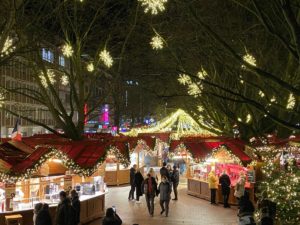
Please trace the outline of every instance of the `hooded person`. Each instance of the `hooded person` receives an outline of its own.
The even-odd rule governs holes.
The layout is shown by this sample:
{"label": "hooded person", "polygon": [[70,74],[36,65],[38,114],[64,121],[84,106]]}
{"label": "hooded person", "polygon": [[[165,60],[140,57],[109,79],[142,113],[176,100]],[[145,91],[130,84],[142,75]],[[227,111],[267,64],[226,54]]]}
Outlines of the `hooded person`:
{"label": "hooded person", "polygon": [[157,193],[157,183],[154,177],[153,178],[149,172],[147,175],[147,177],[144,181],[142,185],[142,189],[144,194],[145,194],[145,197],[147,205],[148,211],[151,216],[153,216],[154,212],[154,199]]}
{"label": "hooded person", "polygon": [[162,210],[160,214],[162,215],[165,212],[166,217],[168,217],[169,211],[169,204],[171,197],[171,193],[172,189],[170,184],[166,176],[162,176],[161,180],[162,180],[158,188],[158,192],[160,196],[160,205]]}
{"label": "hooded person", "polygon": [[218,187],[218,180],[216,176],[214,171],[210,171],[209,175],[208,176],[208,180],[209,188],[211,192],[211,204],[216,204],[216,194]]}

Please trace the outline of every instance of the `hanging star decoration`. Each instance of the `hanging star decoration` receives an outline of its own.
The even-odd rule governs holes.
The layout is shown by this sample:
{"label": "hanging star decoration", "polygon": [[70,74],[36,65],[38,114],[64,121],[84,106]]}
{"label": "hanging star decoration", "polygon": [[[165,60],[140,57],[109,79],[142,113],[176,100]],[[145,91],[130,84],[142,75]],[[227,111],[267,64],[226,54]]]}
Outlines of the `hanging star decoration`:
{"label": "hanging star decoration", "polygon": [[45,75],[44,72],[41,71],[39,76],[42,86],[46,88],[49,86],[47,79],[48,77],[50,84],[54,85],[53,84],[57,81],[55,79],[55,75],[53,71],[49,69],[48,68]]}
{"label": "hanging star decoration", "polygon": [[144,12],[146,13],[150,12],[152,15],[156,15],[160,12],[166,11],[165,10],[165,5],[167,2],[167,0],[138,0],[144,8]]}
{"label": "hanging star decoration", "polygon": [[289,109],[293,109],[295,107],[296,101],[296,100],[293,94],[291,93],[290,93],[287,103],[287,104],[286,108]]}
{"label": "hanging star decoration", "polygon": [[65,44],[62,48],[62,52],[64,56],[69,57],[71,57],[72,56],[74,52],[72,46],[69,44]]}
{"label": "hanging star decoration", "polygon": [[67,86],[69,83],[69,77],[66,75],[62,75],[61,78],[61,83],[63,86]]}
{"label": "hanging star decoration", "polygon": [[8,55],[14,51],[15,50],[15,46],[13,44],[13,39],[11,37],[7,37],[7,38],[4,43],[3,47],[1,51],[1,57],[5,56],[3,55]]}
{"label": "hanging star decoration", "polygon": [[158,35],[154,35],[156,36],[152,37],[150,44],[152,47],[152,49],[157,50],[163,49],[164,45],[164,43],[162,37]]}
{"label": "hanging star decoration", "polygon": [[[256,60],[253,56],[248,53],[247,54],[243,56],[243,61],[253,66],[256,66]],[[244,65],[242,65],[242,68],[244,69],[247,67]]]}
{"label": "hanging star decoration", "polygon": [[113,60],[109,52],[105,49],[101,51],[99,55],[99,58],[107,68],[110,68],[113,64]]}

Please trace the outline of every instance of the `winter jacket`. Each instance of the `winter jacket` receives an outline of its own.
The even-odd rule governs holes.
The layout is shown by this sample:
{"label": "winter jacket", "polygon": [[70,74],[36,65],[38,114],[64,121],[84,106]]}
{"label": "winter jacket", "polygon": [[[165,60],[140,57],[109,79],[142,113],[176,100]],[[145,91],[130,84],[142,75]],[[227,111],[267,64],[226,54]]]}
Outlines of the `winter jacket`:
{"label": "winter jacket", "polygon": [[52,219],[48,210],[44,210],[44,209],[42,210],[37,214],[36,219],[35,225],[52,225]]}
{"label": "winter jacket", "polygon": [[170,175],[168,169],[166,167],[162,167],[160,170],[160,173],[161,177],[164,176],[166,176],[169,182],[170,180]]}
{"label": "winter jacket", "polygon": [[234,196],[238,198],[240,198],[244,195],[245,189],[246,178],[245,176],[241,176],[236,184],[235,189]]}
{"label": "winter jacket", "polygon": [[210,172],[208,176],[208,179],[209,189],[218,189],[218,182],[217,178],[213,172]]}
{"label": "winter jacket", "polygon": [[71,199],[71,203],[73,208],[74,208],[76,214],[75,223],[76,225],[79,224],[80,220],[80,203],[79,198],[80,197],[76,196],[75,197]]}
{"label": "winter jacket", "polygon": [[179,183],[180,175],[179,177],[179,172],[176,168],[174,171],[173,169],[172,175],[172,179],[171,180],[174,184],[178,184]]}
{"label": "winter jacket", "polygon": [[133,186],[134,186],[134,179],[136,170],[132,167],[130,170],[130,185]]}
{"label": "winter jacket", "polygon": [[[150,177],[149,179],[149,177],[145,179],[142,185],[142,189],[143,193],[152,196],[150,197],[155,197],[155,196],[157,193],[157,183],[155,179],[156,178]],[[152,188],[150,193],[149,190],[148,182],[150,178],[152,182]]]}
{"label": "winter jacket", "polygon": [[56,221],[55,225],[75,225],[76,213],[74,209],[71,205],[70,201],[68,198],[59,203],[59,204],[57,208],[56,217]]}
{"label": "winter jacket", "polygon": [[158,189],[160,196],[160,200],[162,201],[166,201],[170,200],[171,196],[171,192],[172,190],[171,185],[167,180],[164,184],[164,182],[161,182]]}
{"label": "winter jacket", "polygon": [[227,174],[223,174],[219,179],[219,184],[221,184],[222,190],[222,194],[225,195],[229,195],[230,193],[230,188],[231,182],[229,176]]}
{"label": "winter jacket", "polygon": [[142,196],[143,192],[142,191],[142,184],[144,180],[144,179],[141,173],[139,172],[138,171],[135,175],[134,179],[134,183],[136,188],[136,191],[137,195]]}

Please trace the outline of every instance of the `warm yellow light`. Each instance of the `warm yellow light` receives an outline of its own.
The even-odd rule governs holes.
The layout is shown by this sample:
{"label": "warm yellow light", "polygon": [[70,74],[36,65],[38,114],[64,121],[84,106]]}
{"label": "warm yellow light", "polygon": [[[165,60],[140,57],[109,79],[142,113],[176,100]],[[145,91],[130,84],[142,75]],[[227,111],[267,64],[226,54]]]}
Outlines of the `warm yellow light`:
{"label": "warm yellow light", "polygon": [[9,37],[8,36],[4,43],[3,47],[1,51],[1,56],[7,55],[15,50],[15,46],[13,46],[13,39]]}
{"label": "warm yellow light", "polygon": [[286,108],[289,109],[293,109],[295,107],[296,101],[296,100],[293,94],[291,93],[290,93],[287,103],[287,104]]}
{"label": "warm yellow light", "polygon": [[247,123],[251,122],[252,118],[251,114],[248,114],[246,118],[246,123]]}
{"label": "warm yellow light", "polygon": [[203,112],[204,110],[203,106],[199,105],[197,108],[199,112]]}
{"label": "warm yellow light", "polygon": [[264,92],[260,90],[259,93],[258,93],[261,98],[263,98],[265,96]]}
{"label": "warm yellow light", "polygon": [[201,69],[197,74],[197,75],[200,79],[204,79],[208,76],[207,72],[203,69]]}
{"label": "warm yellow light", "polygon": [[63,86],[67,86],[69,83],[69,79],[67,75],[63,75],[61,78],[61,82]]}
{"label": "warm yellow light", "polygon": [[178,79],[179,83],[183,85],[187,85],[191,84],[191,80],[190,76],[189,76],[185,74],[180,74]]}
{"label": "warm yellow light", "polygon": [[106,67],[110,68],[113,64],[113,60],[109,52],[105,49],[101,51],[99,55],[100,60],[101,60]]}
{"label": "warm yellow light", "polygon": [[54,84],[56,82],[55,77],[55,75],[53,71],[49,69],[48,69],[46,74],[45,75],[42,71],[39,76],[39,77],[42,84],[46,89],[48,86],[47,78],[46,78],[47,76],[51,84]]}
{"label": "warm yellow light", "polygon": [[159,13],[159,12],[163,12],[165,9],[165,5],[167,2],[167,0],[137,0],[142,3],[141,4],[144,8],[145,6],[144,12],[146,13],[150,12],[153,15],[155,15]]}
{"label": "warm yellow light", "polygon": [[150,44],[154,50],[158,50],[163,48],[164,47],[164,43],[162,38],[158,35],[157,35],[153,37],[152,38]]}
{"label": "warm yellow light", "polygon": [[65,44],[62,48],[62,52],[64,56],[69,57],[71,57],[73,54],[73,49],[71,45],[69,44]]}
{"label": "warm yellow light", "polygon": [[93,63],[89,63],[87,66],[87,71],[89,72],[93,72],[94,71],[94,67]]}
{"label": "warm yellow light", "polygon": [[0,107],[2,107],[4,105],[5,101],[4,102],[5,98],[4,93],[1,93],[0,91]]}
{"label": "warm yellow light", "polygon": [[[243,60],[249,64],[255,66],[256,66],[256,60],[253,56],[248,53],[247,54],[243,56]],[[242,65],[242,68],[246,68],[245,65]]]}

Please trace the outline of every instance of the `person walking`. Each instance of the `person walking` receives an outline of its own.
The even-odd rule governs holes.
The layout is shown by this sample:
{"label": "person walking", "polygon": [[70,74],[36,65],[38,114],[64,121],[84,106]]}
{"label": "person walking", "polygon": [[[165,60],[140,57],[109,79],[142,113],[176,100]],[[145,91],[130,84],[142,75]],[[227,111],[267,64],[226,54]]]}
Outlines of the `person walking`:
{"label": "person walking", "polygon": [[239,201],[242,196],[244,196],[245,191],[246,177],[243,171],[240,171],[239,178],[235,186],[235,190],[234,195],[237,199]]}
{"label": "person walking", "polygon": [[218,187],[218,181],[214,171],[210,171],[209,175],[208,176],[208,180],[209,188],[211,192],[211,204],[216,204],[216,194]]}
{"label": "person walking", "polygon": [[52,219],[50,215],[49,209],[49,205],[45,203],[42,206],[42,208],[37,215],[36,220],[36,221],[35,225],[52,225]]}
{"label": "person walking", "polygon": [[71,204],[74,210],[75,210],[76,216],[74,221],[75,223],[75,225],[78,225],[80,222],[80,202],[78,194],[76,191],[77,190],[72,190],[71,193]]}
{"label": "person walking", "polygon": [[147,205],[148,211],[151,216],[153,216],[154,212],[154,199],[157,193],[157,183],[155,179],[155,178],[152,177],[150,173],[146,175],[148,176],[147,177],[144,181],[142,187],[143,192],[144,192]]}
{"label": "person walking", "polygon": [[33,224],[36,225],[36,220],[38,213],[42,210],[43,204],[42,203],[38,203],[34,206],[33,215]]}
{"label": "person walking", "polygon": [[156,182],[158,182],[158,178],[153,168],[150,168],[149,173],[151,176],[151,177],[155,178]]}
{"label": "person walking", "polygon": [[109,208],[106,210],[106,214],[104,218],[103,217],[102,225],[120,225],[122,224],[122,220],[121,219],[118,215],[114,210],[113,208]]}
{"label": "person walking", "polygon": [[230,193],[230,188],[231,182],[229,177],[226,173],[225,170],[222,175],[219,179],[219,183],[221,184],[222,192],[224,204],[224,208],[230,208],[230,204],[229,206],[228,201]]}
{"label": "person walking", "polygon": [[130,191],[129,193],[128,200],[132,200],[134,201],[135,184],[134,180],[137,166],[135,163],[130,170]]}
{"label": "person walking", "polygon": [[178,170],[176,165],[174,165],[173,168],[171,180],[172,180],[174,195],[176,196],[171,200],[173,200],[177,201],[178,199],[178,192],[177,187],[178,189],[180,175],[179,174],[179,170]]}
{"label": "person walking", "polygon": [[140,169],[137,169],[137,171],[134,178],[134,182],[136,191],[136,203],[139,204],[141,203],[139,199],[140,199],[140,195],[141,197],[143,193],[142,192],[142,184],[144,180],[144,179],[140,171]]}
{"label": "person walking", "polygon": [[160,205],[162,210],[160,214],[162,215],[165,212],[166,217],[168,217],[169,211],[169,204],[171,197],[171,186],[166,176],[162,176],[161,180],[162,180],[160,184],[159,185],[158,190],[160,197]]}

